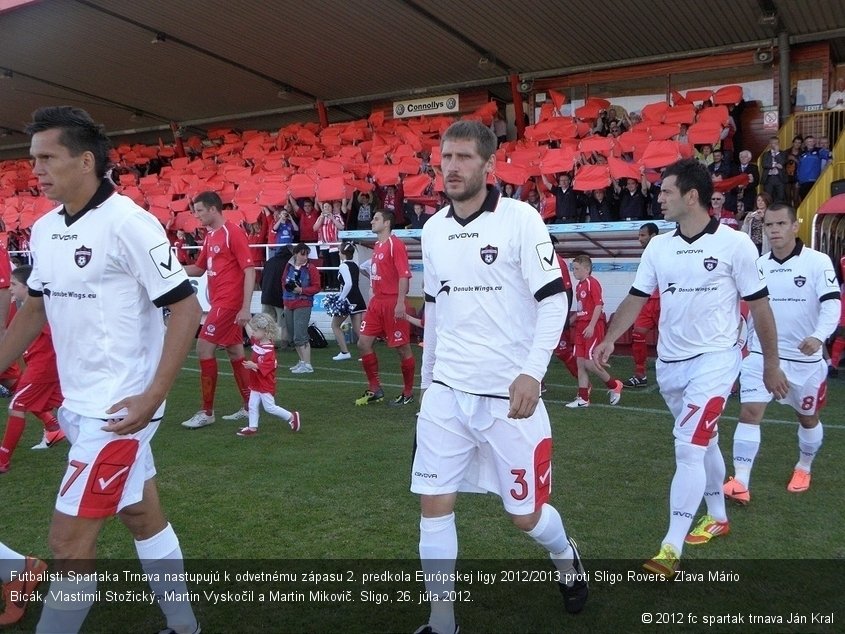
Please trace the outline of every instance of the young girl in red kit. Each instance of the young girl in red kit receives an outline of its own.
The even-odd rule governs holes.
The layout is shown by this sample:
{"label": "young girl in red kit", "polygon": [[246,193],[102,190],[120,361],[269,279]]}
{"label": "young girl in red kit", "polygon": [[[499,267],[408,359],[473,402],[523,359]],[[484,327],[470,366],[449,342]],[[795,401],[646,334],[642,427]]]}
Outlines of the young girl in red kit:
{"label": "young girl in red kit", "polygon": [[250,392],[248,404],[248,426],[238,430],[237,435],[243,437],[256,435],[258,431],[259,405],[263,406],[265,411],[287,421],[293,431],[300,431],[300,412],[287,410],[275,404],[276,370],[277,363],[274,346],[274,342],[279,336],[278,326],[275,320],[266,314],[255,314],[246,326],[252,342],[252,359],[243,363],[250,376],[249,382]]}

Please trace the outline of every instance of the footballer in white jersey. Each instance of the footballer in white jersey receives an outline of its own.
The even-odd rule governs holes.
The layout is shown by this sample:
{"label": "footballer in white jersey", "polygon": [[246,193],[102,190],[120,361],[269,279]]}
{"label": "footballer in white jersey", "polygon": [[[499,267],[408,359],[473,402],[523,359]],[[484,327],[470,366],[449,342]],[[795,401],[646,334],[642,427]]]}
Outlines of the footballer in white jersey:
{"label": "footballer in white jersey", "polygon": [[644,252],[631,290],[632,294],[647,298],[655,289],[660,293],[661,309],[659,321],[658,359],[668,362],[682,361],[704,353],[731,349],[735,346],[740,319],[739,300],[752,301],[766,296],[766,281],[756,266],[756,250],[747,234],[732,229],[712,219],[700,235],[688,239],[677,230],[653,237]]}
{"label": "footballer in white jersey", "polygon": [[[188,590],[184,582],[168,580],[168,572],[176,579],[185,571],[178,539],[160,507],[150,442],[163,412],[163,402],[185,359],[200,319],[200,308],[187,276],[172,252],[163,227],[154,217],[115,190],[106,175],[110,142],[104,131],[85,111],[67,105],[37,109],[29,126],[33,172],[43,194],[60,206],[37,221],[32,230],[33,270],[28,281],[29,295],[0,345],[0,362],[17,358],[49,321],[65,400],[57,418],[71,445],[66,470],[57,498],[50,529],[50,544],[58,573],[51,582],[36,631],[79,632],[97,595],[97,582],[84,573],[92,571],[98,536],[107,518],[116,514],[131,533],[144,572],[171,631],[200,632],[190,602],[182,598]],[[166,330],[162,319],[165,306],[172,312]]]}
{"label": "footballer in white jersey", "polygon": [[411,490],[421,495],[420,552],[427,594],[432,597],[429,622],[417,631],[447,633],[457,632],[452,602],[457,541],[454,507],[458,490],[491,491],[499,495],[513,523],[549,552],[554,563],[567,612],[581,612],[588,596],[587,582],[577,575],[583,572],[575,545],[567,536],[559,513],[548,503],[552,482],[551,433],[548,415],[540,397],[540,382],[560,336],[568,307],[558,261],[547,229],[534,209],[521,202],[501,197],[497,189],[485,187],[486,179],[495,164],[496,139],[490,129],[475,121],[457,121],[446,131],[440,144],[444,187],[452,203],[430,218],[422,230],[425,307],[425,340],[421,386],[425,391],[417,423]]}
{"label": "footballer in white jersey", "polygon": [[426,327],[436,329],[437,347],[424,360],[423,385],[432,380],[467,393],[508,398],[510,385],[521,372],[540,380],[545,373],[548,361],[546,351],[532,353],[539,302],[564,291],[559,266],[547,229],[530,207],[516,200],[500,197],[498,190],[490,188],[477,217],[464,224],[449,206],[434,215],[423,228],[424,291],[427,303],[436,305],[437,323],[426,322]]}
{"label": "footballer in white jersey", "polygon": [[[776,331],[764,280],[756,266],[757,250],[747,235],[720,224],[707,213],[714,186],[706,167],[689,158],[675,163],[664,170],[659,199],[665,219],[679,223],[676,231],[654,237],[646,246],[632,289],[617,310],[606,337],[593,351],[597,362],[607,364],[615,342],[632,324],[654,290],[660,292],[661,310],[659,325],[657,379],[663,397],[675,420],[674,426],[676,470],[669,491],[670,522],[659,552],[643,566],[648,571],[670,579],[676,576],[684,544],[702,544],[730,532],[722,488],[726,468],[718,444],[718,421],[740,367],[741,353],[737,343],[740,321],[739,299],[745,299],[754,318],[761,324],[760,337],[766,362],[765,385],[780,397],[788,388],[777,358]],[[708,512],[689,530],[703,497]]]}
{"label": "footballer in white jersey", "polygon": [[[792,407],[799,422],[798,433],[799,458],[787,487],[791,493],[802,493],[810,487],[812,463],[822,444],[823,427],[818,415],[825,402],[827,370],[822,351],[823,343],[836,329],[840,315],[841,304],[836,275],[830,257],[806,247],[797,236],[799,225],[794,208],[778,204],[767,208],[763,221],[765,234],[772,249],[757,260],[758,272],[766,278],[772,310],[777,322],[779,356],[789,384],[788,393],[777,400]],[[762,351],[754,320],[750,318],[748,344],[750,354],[742,363],[740,419],[734,434],[733,458],[735,475],[724,484],[725,496],[741,504],[750,504],[750,476],[761,438],[760,424],[772,395],[764,385]]]}

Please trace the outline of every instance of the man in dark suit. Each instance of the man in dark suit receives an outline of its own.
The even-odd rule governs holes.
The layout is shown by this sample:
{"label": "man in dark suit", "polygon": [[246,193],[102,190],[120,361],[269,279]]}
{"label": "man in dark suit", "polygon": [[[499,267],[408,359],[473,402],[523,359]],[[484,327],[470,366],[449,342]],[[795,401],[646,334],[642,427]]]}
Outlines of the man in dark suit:
{"label": "man in dark suit", "polygon": [[778,138],[774,136],[770,138],[769,148],[764,153],[762,159],[762,175],[764,191],[770,195],[775,203],[786,203],[785,174],[786,154],[780,151]]}
{"label": "man in dark suit", "polygon": [[557,183],[556,187],[545,175],[541,176],[547,189],[554,195],[556,203],[555,223],[577,223],[583,220],[584,209],[586,202],[583,194],[574,190],[571,185],[571,175],[565,172],[558,175]]}
{"label": "man in dark suit", "polygon": [[[738,155],[739,163],[734,166],[731,172],[731,176],[733,177],[745,174],[749,176],[749,184],[730,190],[727,203],[728,207],[734,209],[739,213],[741,208],[743,213],[747,213],[756,209],[756,201],[757,189],[760,182],[759,170],[756,164],[752,163],[752,155],[750,151],[746,150],[742,150]],[[738,204],[741,203],[742,207]]]}

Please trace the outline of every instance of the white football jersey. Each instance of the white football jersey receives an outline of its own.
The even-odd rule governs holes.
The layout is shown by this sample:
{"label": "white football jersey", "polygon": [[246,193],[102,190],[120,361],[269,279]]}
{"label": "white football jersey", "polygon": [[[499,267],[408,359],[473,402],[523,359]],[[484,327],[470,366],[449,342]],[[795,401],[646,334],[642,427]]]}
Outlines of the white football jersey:
{"label": "white football jersey", "polygon": [[[86,209],[74,216],[69,226],[62,206],[38,219],[32,230],[33,270],[28,282],[31,294],[42,296],[53,339],[65,407],[82,416],[106,419],[106,409],[125,397],[141,393],[150,385],[161,355],[165,329],[161,307],[188,296],[191,290],[185,271],[173,255],[168,239],[159,221],[127,197],[111,192],[112,188],[105,181]],[[163,404],[156,416],[162,416]]]}
{"label": "white football jersey", "polygon": [[[835,321],[822,329],[829,332],[815,334],[819,325],[822,301],[839,301],[840,297],[838,282],[831,260],[827,255],[806,247],[798,240],[795,248],[785,260],[778,261],[770,251],[757,259],[758,273],[765,276],[777,329],[779,357],[786,360],[805,362],[814,362],[822,359],[822,350],[808,357],[798,350],[799,343],[808,336],[815,335],[823,342],[837,326]],[[749,351],[762,353],[760,343],[753,328],[753,320],[749,320]],[[840,312],[838,308],[833,312],[837,318]]]}
{"label": "white football jersey", "polygon": [[645,249],[631,290],[632,294],[648,297],[655,289],[659,290],[661,306],[657,352],[662,361],[681,361],[704,353],[724,350],[736,346],[740,320],[739,297],[750,301],[767,295],[765,281],[756,266],[757,251],[747,234],[720,224],[714,218],[701,234],[687,239],[677,231],[654,236]]}
{"label": "white football jersey", "polygon": [[[507,398],[510,384],[523,370],[535,337],[539,300],[557,295],[561,301],[554,317],[558,337],[567,309],[560,268],[547,228],[533,208],[521,201],[499,197],[497,190],[491,188],[480,211],[464,222],[453,215],[451,205],[441,210],[428,220],[422,231],[422,253],[424,269],[424,291],[427,302],[434,302],[436,323],[426,323],[426,328],[434,328],[436,333],[435,351],[424,349],[424,355],[435,354],[432,379],[454,389],[473,394]],[[544,372],[556,340],[551,344],[539,374]]]}

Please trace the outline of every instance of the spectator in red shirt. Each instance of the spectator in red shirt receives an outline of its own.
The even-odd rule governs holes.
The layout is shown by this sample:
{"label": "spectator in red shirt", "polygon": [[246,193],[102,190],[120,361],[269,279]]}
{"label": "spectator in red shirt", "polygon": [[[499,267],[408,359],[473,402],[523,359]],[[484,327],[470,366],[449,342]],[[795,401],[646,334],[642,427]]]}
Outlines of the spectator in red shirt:
{"label": "spectator in red shirt", "polygon": [[739,222],[734,211],[724,208],[725,200],[725,194],[714,190],[711,199],[711,206],[709,212],[710,216],[717,219],[720,223],[729,226],[734,229],[739,230],[740,226]]}
{"label": "spectator in red shirt", "polygon": [[196,263],[185,267],[188,275],[197,277],[207,272],[208,292],[211,306],[198,336],[197,353],[199,359],[202,396],[202,409],[181,425],[192,430],[214,423],[214,399],[218,374],[215,352],[218,346],[226,347],[237,386],[243,400],[243,407],[233,414],[223,417],[224,420],[248,419],[249,375],[244,366],[243,328],[251,319],[250,304],[255,282],[255,271],[247,237],[242,228],[223,218],[221,198],[214,191],[205,191],[193,200],[193,212],[208,232]]}
{"label": "spectator in red shirt", "polygon": [[[250,249],[250,253],[253,260],[253,264],[256,269],[264,267],[264,263],[266,259],[266,247],[258,245],[267,245],[267,238],[263,231],[262,223],[258,222],[254,223],[246,223],[247,238]],[[261,275],[259,271],[256,271],[255,284],[261,286]]]}
{"label": "spectator in red shirt", "polygon": [[316,243],[318,240],[317,232],[314,226],[320,214],[314,207],[313,201],[309,198],[303,199],[301,208],[293,197],[289,195],[289,200],[292,208],[299,222],[299,237],[301,242],[310,243]]}
{"label": "spectator in red shirt", "polygon": [[372,348],[376,337],[384,337],[389,347],[396,349],[400,358],[400,366],[403,379],[403,392],[391,401],[391,405],[402,406],[414,401],[413,391],[415,360],[410,349],[410,325],[406,318],[406,299],[411,275],[405,244],[391,233],[396,216],[388,210],[379,210],[374,215],[371,223],[372,231],[378,235],[371,259],[370,274],[373,295],[364,317],[358,343],[362,363],[368,382],[368,389],[355,401],[356,405],[366,405],[384,400],[384,395],[378,372],[378,359]]}

